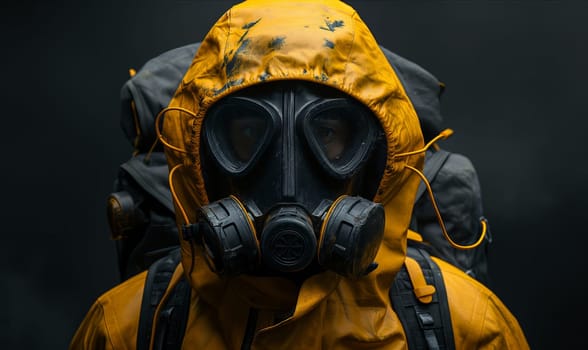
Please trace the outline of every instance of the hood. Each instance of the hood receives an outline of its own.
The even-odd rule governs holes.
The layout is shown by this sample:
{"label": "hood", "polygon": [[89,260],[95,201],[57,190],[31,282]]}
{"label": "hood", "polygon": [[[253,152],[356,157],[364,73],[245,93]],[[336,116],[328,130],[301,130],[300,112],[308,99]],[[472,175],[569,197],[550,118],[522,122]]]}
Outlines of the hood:
{"label": "hood", "polygon": [[[422,170],[423,154],[418,154],[406,157],[394,157],[399,154],[420,149],[423,145],[423,138],[416,112],[401,82],[367,27],[354,10],[342,2],[333,0],[317,1],[303,1],[249,0],[234,6],[219,19],[204,39],[165,113],[162,132],[171,173],[170,177],[179,225],[195,222],[197,209],[208,202],[200,161],[201,126],[207,111],[214,103],[227,95],[244,88],[273,81],[294,80],[308,81],[338,89],[366,105],[379,118],[387,138],[387,155],[386,166],[374,201],[384,204],[386,214],[385,235],[376,259],[379,268],[360,280],[362,290],[388,301],[388,290],[396,273],[403,263],[406,249],[406,235],[419,178],[407,169],[405,164]],[[239,297],[244,297],[249,305],[260,307],[276,307],[284,303],[292,303],[306,295],[304,307],[310,307],[336,288],[344,278],[327,271],[319,278],[311,278],[299,289],[277,278],[244,276],[229,278],[222,278],[211,272],[203,259],[198,246],[182,239],[182,262],[189,281],[202,297],[214,305],[221,305],[229,289],[239,290]]]}

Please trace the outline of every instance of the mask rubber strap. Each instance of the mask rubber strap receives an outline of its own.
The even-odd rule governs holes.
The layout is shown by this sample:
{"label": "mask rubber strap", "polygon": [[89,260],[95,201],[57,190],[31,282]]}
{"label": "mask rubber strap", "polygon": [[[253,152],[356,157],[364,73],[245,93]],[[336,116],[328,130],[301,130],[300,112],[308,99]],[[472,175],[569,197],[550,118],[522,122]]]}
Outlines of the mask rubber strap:
{"label": "mask rubber strap", "polygon": [[430,184],[425,176],[422,172],[415,168],[409,165],[405,165],[406,168],[418,174],[421,179],[425,183],[429,197],[433,206],[437,219],[442,230],[443,234],[446,239],[454,248],[463,250],[472,249],[478,247],[483,241],[486,235],[487,231],[487,224],[485,220],[480,220],[482,227],[482,232],[479,238],[475,243],[468,245],[461,245],[452,240],[447,231],[442,218],[432,191]]}
{"label": "mask rubber strap", "polygon": [[183,166],[183,164],[178,164],[172,168],[169,174],[168,179],[171,193],[174,201],[178,207],[186,225],[190,225],[190,221],[189,220],[186,212],[184,208],[176,194],[173,182],[173,175],[175,174],[176,170]]}

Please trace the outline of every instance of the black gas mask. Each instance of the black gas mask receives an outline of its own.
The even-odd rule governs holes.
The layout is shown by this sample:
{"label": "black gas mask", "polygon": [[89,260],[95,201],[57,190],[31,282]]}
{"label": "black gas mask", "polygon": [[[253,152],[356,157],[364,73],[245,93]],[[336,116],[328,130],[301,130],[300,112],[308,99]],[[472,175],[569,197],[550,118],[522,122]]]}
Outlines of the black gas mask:
{"label": "black gas mask", "polygon": [[212,105],[205,117],[202,134],[203,171],[211,204],[201,207],[198,217],[198,228],[206,258],[212,270],[222,275],[298,273],[305,270],[330,269],[344,276],[356,278],[366,274],[375,268],[374,260],[384,232],[384,211],[382,206],[364,198],[373,198],[383,170],[386,148],[381,126],[371,111],[363,105],[342,93],[324,86],[302,82],[265,83],[230,95]]}

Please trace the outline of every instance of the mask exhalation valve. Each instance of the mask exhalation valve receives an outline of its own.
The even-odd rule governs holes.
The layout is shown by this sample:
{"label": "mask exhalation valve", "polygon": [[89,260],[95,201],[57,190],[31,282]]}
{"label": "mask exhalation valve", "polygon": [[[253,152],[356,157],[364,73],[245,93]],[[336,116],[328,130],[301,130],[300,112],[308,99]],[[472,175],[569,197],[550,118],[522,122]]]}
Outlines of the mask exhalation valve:
{"label": "mask exhalation valve", "polygon": [[278,208],[269,214],[263,231],[261,237],[261,249],[264,262],[270,269],[283,272],[293,272],[302,270],[310,264],[314,260],[317,244],[316,236],[313,229],[312,223],[304,210],[297,206],[286,206]]}

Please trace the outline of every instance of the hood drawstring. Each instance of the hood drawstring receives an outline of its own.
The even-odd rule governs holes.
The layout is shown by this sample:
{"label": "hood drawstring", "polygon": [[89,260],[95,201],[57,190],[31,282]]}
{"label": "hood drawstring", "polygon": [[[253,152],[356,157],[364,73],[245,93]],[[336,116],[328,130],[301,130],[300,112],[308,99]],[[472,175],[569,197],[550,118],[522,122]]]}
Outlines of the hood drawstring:
{"label": "hood drawstring", "polygon": [[[164,139],[161,133],[160,126],[161,120],[166,112],[173,110],[177,110],[188,114],[193,117],[196,117],[195,113],[184,108],[178,107],[166,107],[159,112],[154,121],[156,133],[157,136],[146,155],[144,159],[144,163],[148,163],[151,156],[158,142],[160,142],[167,147],[171,149],[185,154],[188,153],[186,150],[176,147],[172,145]],[[134,102],[132,102],[132,107],[134,107]]]}
{"label": "hood drawstring", "polygon": [[171,193],[174,201],[178,207],[186,225],[190,225],[189,219],[187,214],[184,208],[176,194],[173,182],[173,176],[178,169],[184,166],[183,164],[178,164],[172,168],[169,174],[168,178],[170,190]]}
{"label": "hood drawstring", "polygon": [[[466,245],[462,245],[455,242],[450,236],[447,231],[431,187],[429,181],[423,173],[417,169],[405,163],[404,167],[416,173],[424,183],[427,189],[427,191],[441,229],[445,238],[453,248],[465,250],[476,248],[483,242],[487,232],[487,223],[485,219],[480,220],[482,228],[482,231],[477,241],[472,244]],[[414,151],[398,154],[394,156],[394,158],[405,157],[425,152],[432,146],[437,149],[436,142],[442,139],[446,139],[453,134],[453,130],[449,129],[445,129],[429,142],[421,149]]]}
{"label": "hood drawstring", "polygon": [[[146,158],[150,156],[157,142],[161,142],[166,148],[185,154],[189,153],[187,150],[170,144],[164,137],[161,131],[160,123],[166,112],[173,110],[184,112],[194,118],[197,117],[195,113],[187,109],[180,107],[168,107],[161,110],[155,118],[155,129],[157,137]],[[190,225],[190,221],[186,212],[176,193],[173,181],[173,176],[178,169],[184,166],[184,164],[177,164],[169,171],[168,180],[171,194],[175,203],[178,207],[186,225]]]}
{"label": "hood drawstring", "polygon": [[155,128],[157,136],[157,140],[158,140],[166,147],[172,150],[185,154],[190,153],[186,150],[172,145],[166,141],[161,132],[160,123],[161,125],[161,120],[166,113],[173,110],[185,113],[196,119],[196,114],[188,109],[180,107],[167,107],[160,111],[155,119]]}
{"label": "hood drawstring", "polygon": [[[191,260],[190,267],[188,271],[188,276],[190,276],[193,271],[195,263],[194,250],[193,230],[195,229],[195,225],[190,222],[188,215],[175,190],[175,186],[173,180],[174,175],[178,169],[184,167],[183,162],[174,166],[170,171],[168,177],[169,188],[174,202],[179,210],[184,222],[181,232],[182,232],[181,237],[189,242]],[[185,154],[189,153],[187,150],[170,144],[164,137],[161,131],[160,123],[166,112],[173,110],[184,112],[196,119],[196,114],[190,110],[180,107],[168,107],[161,110],[155,118],[155,128],[157,137],[151,148],[149,155],[159,140],[166,148]]]}

